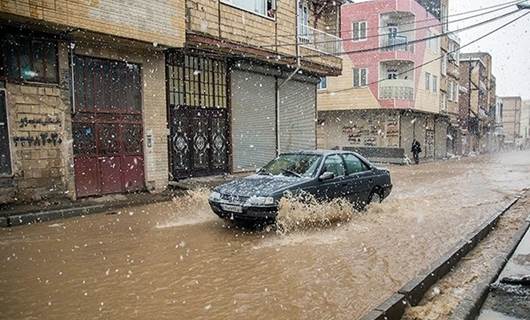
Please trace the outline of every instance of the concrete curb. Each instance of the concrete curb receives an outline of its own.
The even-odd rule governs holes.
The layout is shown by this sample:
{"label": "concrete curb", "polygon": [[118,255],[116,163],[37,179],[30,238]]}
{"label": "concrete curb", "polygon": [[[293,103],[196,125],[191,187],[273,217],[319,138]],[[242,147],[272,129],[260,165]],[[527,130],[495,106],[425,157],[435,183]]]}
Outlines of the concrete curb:
{"label": "concrete curb", "polygon": [[467,235],[464,239],[468,239],[459,242],[443,256],[432,264],[429,268],[403,286],[398,292],[393,295],[383,303],[361,318],[363,320],[397,320],[401,319],[407,306],[415,306],[420,302],[424,295],[435,283],[452,270],[452,269],[460,260],[464,256],[468,253],[494,228],[501,216],[516,204],[520,197],[513,200],[503,209],[472,232]]}
{"label": "concrete curb", "polygon": [[511,245],[512,243],[511,249],[504,255],[496,258],[492,263],[495,267],[495,272],[477,286],[471,296],[466,298],[458,304],[450,320],[470,320],[475,319],[479,314],[480,310],[486,299],[490,291],[490,284],[496,281],[509,259],[511,257],[526,233],[530,228],[530,221],[526,221],[518,231],[512,238]]}
{"label": "concrete curb", "polygon": [[382,320],[401,319],[402,316],[408,304],[408,302],[403,294],[396,293],[394,294],[384,302],[373,310],[361,318],[361,320]]}
{"label": "concrete curb", "polygon": [[164,201],[168,201],[172,198],[168,197],[167,199],[157,198],[157,199],[137,201],[122,201],[111,203],[92,204],[78,207],[67,208],[45,211],[16,214],[5,217],[0,217],[0,227],[11,227],[35,223],[80,216],[99,213],[111,210],[132,206],[145,205]]}

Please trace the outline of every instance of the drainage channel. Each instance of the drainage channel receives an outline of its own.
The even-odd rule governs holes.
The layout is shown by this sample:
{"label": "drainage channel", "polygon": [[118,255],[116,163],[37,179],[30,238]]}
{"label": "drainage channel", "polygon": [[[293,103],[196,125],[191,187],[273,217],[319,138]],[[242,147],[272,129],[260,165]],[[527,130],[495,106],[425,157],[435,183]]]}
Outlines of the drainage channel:
{"label": "drainage channel", "polygon": [[466,236],[463,240],[458,243],[442,257],[433,263],[430,267],[423,271],[416,277],[407,283],[399,290],[378,306],[363,316],[360,320],[397,320],[401,319],[407,306],[417,306],[427,291],[439,280],[451,271],[451,269],[483,239],[494,229],[500,218],[518,202],[520,198],[518,196],[506,207]]}

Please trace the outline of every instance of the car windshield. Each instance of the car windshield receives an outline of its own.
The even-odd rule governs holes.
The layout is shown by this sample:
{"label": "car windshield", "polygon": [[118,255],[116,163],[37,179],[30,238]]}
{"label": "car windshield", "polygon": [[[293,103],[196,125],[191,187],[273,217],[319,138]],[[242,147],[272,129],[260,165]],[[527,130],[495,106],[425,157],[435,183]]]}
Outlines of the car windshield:
{"label": "car windshield", "polygon": [[270,162],[257,172],[260,174],[273,175],[295,176],[302,177],[312,177],[320,162],[321,157],[320,155],[302,154],[283,154]]}

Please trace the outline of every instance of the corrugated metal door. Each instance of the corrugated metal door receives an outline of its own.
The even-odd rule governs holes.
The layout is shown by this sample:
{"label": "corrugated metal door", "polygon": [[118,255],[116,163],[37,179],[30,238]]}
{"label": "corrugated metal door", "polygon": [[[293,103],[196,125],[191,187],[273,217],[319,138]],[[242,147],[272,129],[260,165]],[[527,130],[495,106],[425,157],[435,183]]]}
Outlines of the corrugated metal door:
{"label": "corrugated metal door", "polygon": [[316,85],[308,82],[303,82],[291,80],[280,89],[280,122],[279,126],[280,132],[280,150],[282,153],[296,151],[304,149],[316,149]]}
{"label": "corrugated metal door", "polygon": [[275,157],[276,153],[276,128],[275,77],[243,71],[232,71],[231,86],[231,100],[233,159],[233,171],[245,171],[254,170],[264,165]]}

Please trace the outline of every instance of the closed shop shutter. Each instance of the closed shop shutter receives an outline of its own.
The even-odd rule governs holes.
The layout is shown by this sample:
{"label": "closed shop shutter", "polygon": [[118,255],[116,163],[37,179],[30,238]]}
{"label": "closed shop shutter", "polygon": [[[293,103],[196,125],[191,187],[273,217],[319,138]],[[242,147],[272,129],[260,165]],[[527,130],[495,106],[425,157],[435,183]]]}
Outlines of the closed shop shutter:
{"label": "closed shop shutter", "polygon": [[275,87],[276,83],[274,77],[243,71],[233,71],[231,75],[231,107],[233,162],[233,171],[237,172],[254,170],[264,165],[275,157],[276,153],[276,118]]}
{"label": "closed shop shutter", "polygon": [[280,89],[280,151],[283,153],[316,148],[316,84],[291,80]]}

